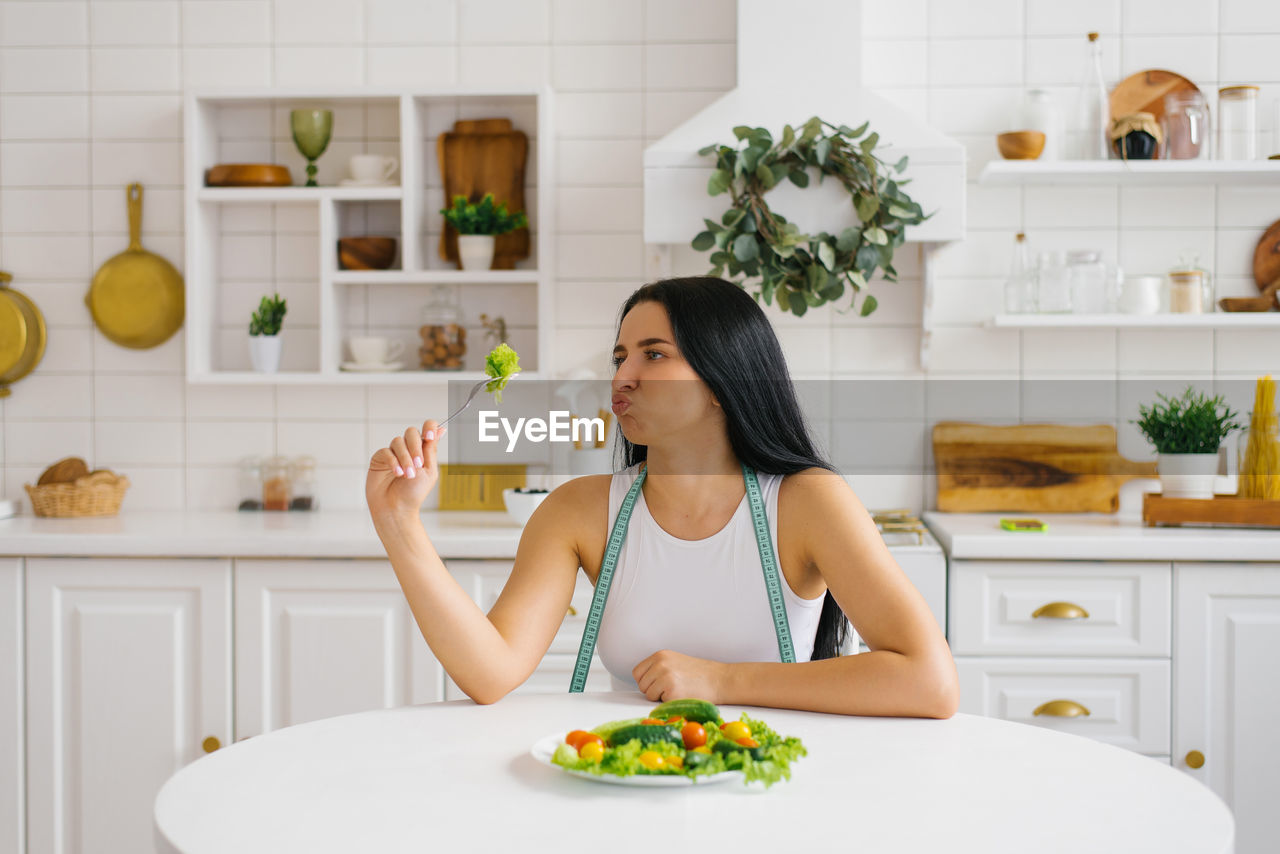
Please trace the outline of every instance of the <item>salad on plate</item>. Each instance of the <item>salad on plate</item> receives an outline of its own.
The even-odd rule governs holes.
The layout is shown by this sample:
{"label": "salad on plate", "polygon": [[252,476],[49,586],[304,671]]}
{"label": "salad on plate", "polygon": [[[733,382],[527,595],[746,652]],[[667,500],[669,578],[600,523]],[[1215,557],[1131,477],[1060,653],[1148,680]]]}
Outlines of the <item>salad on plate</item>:
{"label": "salad on plate", "polygon": [[[610,777],[643,778],[656,776],[674,778],[668,784],[691,784],[725,778],[729,772],[741,772],[745,785],[759,780],[767,787],[791,776],[790,764],[808,752],[798,737],[781,736],[761,720],[742,714],[739,720],[725,722],[717,705],[701,699],[680,699],[660,704],[645,717],[611,721],[587,730],[573,730],[563,737],[548,761],[579,776],[594,776],[605,782],[623,782]],[[634,782],[660,783],[638,779]]]}

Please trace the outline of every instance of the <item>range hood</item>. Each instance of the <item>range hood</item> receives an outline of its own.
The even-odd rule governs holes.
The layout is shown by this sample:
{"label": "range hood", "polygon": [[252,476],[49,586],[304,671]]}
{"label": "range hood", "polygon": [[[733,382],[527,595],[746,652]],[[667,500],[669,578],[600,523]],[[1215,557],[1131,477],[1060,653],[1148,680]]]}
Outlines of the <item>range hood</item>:
{"label": "range hood", "polygon": [[[655,142],[644,151],[644,242],[687,245],[704,228],[704,217],[718,222],[727,205],[725,196],[708,196],[706,186],[715,161],[711,156],[698,156],[697,151],[710,143],[738,144],[731,129],[738,125],[768,128],[777,141],[785,124],[798,127],[815,114],[831,124],[855,127],[867,121],[882,141],[875,153],[889,165],[908,155],[909,163],[903,177],[911,179],[905,190],[932,218],[905,231],[907,241],[938,242],[961,239],[964,233],[966,172],[964,147],[876,94],[861,88],[861,3],[853,0],[738,0],[737,87]],[[806,190],[785,182],[768,191],[768,203],[805,232],[837,232],[858,223],[847,193],[836,179],[824,179],[820,186],[813,174]]]}

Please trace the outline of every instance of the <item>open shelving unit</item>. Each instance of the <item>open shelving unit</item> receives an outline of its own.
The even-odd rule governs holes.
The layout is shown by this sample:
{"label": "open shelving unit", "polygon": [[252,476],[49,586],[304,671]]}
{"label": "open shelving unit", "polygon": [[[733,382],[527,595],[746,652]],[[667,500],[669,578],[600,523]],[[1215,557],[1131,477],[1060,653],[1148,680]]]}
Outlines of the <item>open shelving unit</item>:
{"label": "open shelving unit", "polygon": [[1078,185],[1169,186],[1181,185],[1254,186],[1280,183],[1280,160],[1229,161],[1197,160],[1104,161],[1038,160],[1023,161],[993,160],[985,165],[979,177],[979,183],[987,185]]}
{"label": "open shelving unit", "polygon": [[1280,328],[1280,312],[1213,312],[1198,314],[1180,314],[1166,313],[1146,315],[1126,314],[1001,314],[992,318],[988,325],[1000,328],[1108,328],[1219,329]]}
{"label": "open shelving unit", "polygon": [[[188,382],[235,384],[437,384],[481,379],[485,352],[478,312],[504,316],[512,346],[521,354],[522,376],[538,379],[549,367],[554,194],[551,89],[426,88],[331,91],[275,89],[189,93],[185,102],[186,358]],[[463,271],[438,256],[444,195],[435,142],[457,119],[506,117],[530,139],[524,191],[531,238],[531,256],[508,270]],[[319,187],[205,187],[204,172],[217,163],[264,162],[288,165],[296,181],[305,180],[304,164],[289,134],[289,110],[318,107],[335,111],[333,140],[317,162]],[[419,312],[432,286],[455,286],[470,343],[462,371],[428,371],[417,368]],[[248,318],[259,297],[275,291],[288,299],[280,373],[258,373],[249,368],[247,337]],[[386,373],[342,371],[346,337],[352,334],[376,334],[403,341],[405,369]],[[337,240],[366,233],[397,237],[397,260],[389,270],[339,270]],[[368,187],[340,185],[350,155],[362,153],[388,154],[399,159],[398,185]]]}

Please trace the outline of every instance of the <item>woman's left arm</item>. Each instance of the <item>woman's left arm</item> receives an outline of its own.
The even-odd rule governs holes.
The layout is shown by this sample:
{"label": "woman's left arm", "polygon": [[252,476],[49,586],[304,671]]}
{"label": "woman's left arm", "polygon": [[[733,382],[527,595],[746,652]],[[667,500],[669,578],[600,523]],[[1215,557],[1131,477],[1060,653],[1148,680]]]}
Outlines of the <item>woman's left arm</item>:
{"label": "woman's left arm", "polygon": [[758,662],[725,663],[698,659],[664,649],[639,663],[634,673],[641,691],[651,700],[700,697],[720,703],[794,709],[852,715],[948,718],[958,710],[959,686],[955,665],[944,635],[926,602],[892,557],[866,508],[840,475],[821,469],[811,469],[783,480],[789,531],[798,533],[807,565],[818,568],[830,591],[870,650],[860,654],[793,664]]}

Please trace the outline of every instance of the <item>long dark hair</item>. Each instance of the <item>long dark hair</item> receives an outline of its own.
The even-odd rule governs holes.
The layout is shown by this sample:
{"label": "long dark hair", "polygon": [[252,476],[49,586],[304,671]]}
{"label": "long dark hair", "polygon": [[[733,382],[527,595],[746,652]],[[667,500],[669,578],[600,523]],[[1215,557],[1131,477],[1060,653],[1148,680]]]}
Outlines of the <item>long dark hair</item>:
{"label": "long dark hair", "polygon": [[[699,276],[665,279],[643,285],[630,296],[618,314],[618,330],[625,315],[639,302],[652,301],[665,307],[679,352],[712,392],[725,412],[729,442],[737,459],[759,472],[785,475],[816,467],[838,471],[816,451],[774,330],[756,301],[738,286],[718,277]],[[837,657],[846,637],[849,623],[828,589],[824,599],[811,660]],[[624,469],[647,459],[647,446],[630,443],[618,429]]]}

